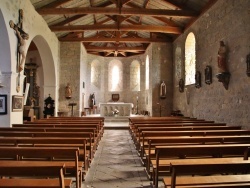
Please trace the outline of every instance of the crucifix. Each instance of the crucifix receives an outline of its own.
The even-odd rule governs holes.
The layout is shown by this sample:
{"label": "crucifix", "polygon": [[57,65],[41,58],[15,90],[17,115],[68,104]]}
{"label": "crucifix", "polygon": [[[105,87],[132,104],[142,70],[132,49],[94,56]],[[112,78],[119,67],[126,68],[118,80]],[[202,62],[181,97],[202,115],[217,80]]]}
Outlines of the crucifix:
{"label": "crucifix", "polygon": [[20,90],[20,73],[24,68],[25,61],[26,55],[26,41],[24,41],[29,39],[29,35],[25,32],[24,32],[22,27],[23,23],[23,11],[21,8],[19,11],[19,21],[16,25],[11,19],[9,23],[9,24],[12,29],[14,29],[18,38],[17,53],[17,66],[18,78],[17,85],[16,89],[18,93]]}

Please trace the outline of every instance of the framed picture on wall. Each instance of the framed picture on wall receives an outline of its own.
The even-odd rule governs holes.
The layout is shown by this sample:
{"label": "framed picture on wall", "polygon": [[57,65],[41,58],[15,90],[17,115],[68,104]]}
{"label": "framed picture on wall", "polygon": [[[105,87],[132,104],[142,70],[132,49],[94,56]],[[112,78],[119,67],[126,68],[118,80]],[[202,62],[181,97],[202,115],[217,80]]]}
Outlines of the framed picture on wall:
{"label": "framed picture on wall", "polygon": [[7,113],[7,95],[0,95],[0,115],[8,114]]}
{"label": "framed picture on wall", "polygon": [[119,99],[119,94],[112,94],[112,100],[113,102],[117,102]]}
{"label": "framed picture on wall", "polygon": [[16,95],[12,96],[12,111],[14,112],[19,111],[23,111],[23,96],[19,96]]}

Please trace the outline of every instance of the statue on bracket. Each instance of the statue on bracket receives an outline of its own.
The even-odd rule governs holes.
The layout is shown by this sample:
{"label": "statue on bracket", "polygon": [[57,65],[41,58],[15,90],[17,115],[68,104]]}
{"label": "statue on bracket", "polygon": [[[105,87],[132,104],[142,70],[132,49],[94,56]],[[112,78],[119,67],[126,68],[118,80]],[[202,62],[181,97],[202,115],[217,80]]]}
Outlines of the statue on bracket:
{"label": "statue on bracket", "polygon": [[72,97],[72,91],[71,87],[69,83],[67,83],[67,85],[65,89],[65,98],[67,99],[71,99]]}
{"label": "statue on bracket", "polygon": [[166,85],[164,81],[163,80],[160,86],[160,97],[161,99],[165,99],[166,97]]}
{"label": "statue on bracket", "polygon": [[184,91],[184,85],[185,87],[184,79],[182,77],[179,81],[179,92],[183,93]]}
{"label": "statue on bracket", "polygon": [[227,53],[227,49],[223,41],[220,41],[220,45],[218,53],[218,63],[219,73],[215,76],[217,77],[219,82],[222,82],[224,87],[225,87],[226,90],[228,90],[228,86],[231,74],[228,72],[227,65],[227,58],[226,60]]}

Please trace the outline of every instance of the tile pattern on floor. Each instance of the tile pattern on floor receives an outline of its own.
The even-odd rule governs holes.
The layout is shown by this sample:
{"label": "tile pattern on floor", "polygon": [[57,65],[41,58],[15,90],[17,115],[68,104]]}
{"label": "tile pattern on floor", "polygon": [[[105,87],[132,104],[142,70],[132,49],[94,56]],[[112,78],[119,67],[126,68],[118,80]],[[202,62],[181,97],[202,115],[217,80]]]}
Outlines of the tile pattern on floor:
{"label": "tile pattern on floor", "polygon": [[147,177],[136,151],[130,135],[128,130],[115,130],[115,128],[112,130],[105,130],[104,134],[94,158],[91,164],[91,168],[89,170],[83,183],[82,188],[142,188],[150,188],[151,186],[150,182]]}

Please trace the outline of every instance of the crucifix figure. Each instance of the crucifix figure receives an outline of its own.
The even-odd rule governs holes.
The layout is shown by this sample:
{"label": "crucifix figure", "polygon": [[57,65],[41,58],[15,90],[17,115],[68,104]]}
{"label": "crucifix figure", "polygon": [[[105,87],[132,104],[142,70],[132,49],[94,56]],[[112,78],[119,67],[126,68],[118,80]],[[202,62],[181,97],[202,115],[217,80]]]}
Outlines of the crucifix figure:
{"label": "crucifix figure", "polygon": [[15,24],[11,19],[9,23],[10,27],[14,29],[18,38],[18,52],[17,56],[18,70],[19,74],[24,68],[25,61],[26,55],[26,41],[24,41],[29,39],[29,35],[25,32],[24,32],[22,28],[23,16],[23,9],[19,10],[19,23],[17,24]]}

